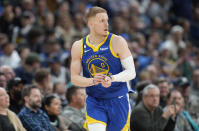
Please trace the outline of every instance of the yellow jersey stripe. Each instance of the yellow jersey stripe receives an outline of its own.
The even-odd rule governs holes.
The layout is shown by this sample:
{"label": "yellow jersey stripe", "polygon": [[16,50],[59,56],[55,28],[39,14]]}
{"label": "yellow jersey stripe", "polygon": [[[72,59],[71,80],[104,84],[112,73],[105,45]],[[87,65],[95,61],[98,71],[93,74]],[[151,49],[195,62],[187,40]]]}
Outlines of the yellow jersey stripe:
{"label": "yellow jersey stripe", "polygon": [[128,118],[125,125],[121,131],[130,131],[130,105],[129,107]]}
{"label": "yellow jersey stripe", "polygon": [[110,42],[110,50],[112,54],[114,57],[119,58],[119,56],[113,51],[112,44],[112,40],[114,36],[114,33],[111,37]]}
{"label": "yellow jersey stripe", "polygon": [[81,54],[80,58],[82,59],[83,53],[83,39],[81,39]]}
{"label": "yellow jersey stripe", "polygon": [[108,125],[105,123],[105,122],[94,119],[86,114],[86,118],[87,124],[98,123],[100,123],[106,126]]}
{"label": "yellow jersey stripe", "polygon": [[88,35],[87,34],[86,40],[86,44],[93,49],[94,52],[97,52],[99,50],[100,46],[102,46],[104,44],[108,37],[109,33],[108,31],[108,33],[104,40],[96,47],[93,45],[89,43],[88,39]]}

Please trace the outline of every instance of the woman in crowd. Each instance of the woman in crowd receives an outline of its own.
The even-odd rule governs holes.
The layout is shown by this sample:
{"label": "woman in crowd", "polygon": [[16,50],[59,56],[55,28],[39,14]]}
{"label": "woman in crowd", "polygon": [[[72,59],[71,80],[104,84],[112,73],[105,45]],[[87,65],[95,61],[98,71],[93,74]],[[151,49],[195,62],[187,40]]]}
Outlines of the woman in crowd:
{"label": "woman in crowd", "polygon": [[60,115],[61,109],[61,101],[59,97],[57,95],[53,94],[53,95],[46,96],[45,100],[44,98],[43,108],[46,112],[49,117],[51,125],[54,127],[55,131],[81,131],[77,125],[66,118]]}
{"label": "woman in crowd", "polygon": [[68,129],[70,124],[72,123],[67,119],[63,117],[60,115],[59,115],[61,111],[61,101],[59,97],[55,95],[49,95],[48,97],[47,95],[44,101],[44,109],[49,117],[51,125],[54,127],[55,131],[69,131]]}
{"label": "woman in crowd", "polygon": [[9,110],[8,108],[10,104],[9,101],[10,103],[9,98],[9,96],[4,88],[0,87],[0,131],[26,131],[21,123],[21,122],[15,113]]}

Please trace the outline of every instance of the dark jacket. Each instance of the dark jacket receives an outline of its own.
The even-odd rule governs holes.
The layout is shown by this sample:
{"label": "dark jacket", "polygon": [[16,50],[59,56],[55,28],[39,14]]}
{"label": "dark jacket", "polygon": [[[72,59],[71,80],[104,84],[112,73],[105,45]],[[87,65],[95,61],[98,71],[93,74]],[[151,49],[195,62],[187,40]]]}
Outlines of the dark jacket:
{"label": "dark jacket", "polygon": [[[168,119],[166,119],[163,117],[162,116],[163,110],[159,107],[158,107],[152,112],[151,112],[148,110],[147,109],[141,101],[135,108],[132,112],[131,116],[131,120],[130,123],[131,127],[130,127],[132,131],[166,131],[168,130],[164,130],[167,125],[167,129],[170,129],[170,131],[175,127],[175,123]],[[166,124],[170,123],[169,124],[169,125]]]}

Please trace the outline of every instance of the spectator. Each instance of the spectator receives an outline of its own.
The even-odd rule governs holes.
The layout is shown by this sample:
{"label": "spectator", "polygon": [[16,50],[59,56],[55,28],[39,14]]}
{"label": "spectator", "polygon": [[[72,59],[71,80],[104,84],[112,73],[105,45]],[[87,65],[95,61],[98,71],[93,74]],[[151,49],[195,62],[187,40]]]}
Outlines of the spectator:
{"label": "spectator", "polygon": [[170,86],[167,79],[165,78],[159,78],[157,81],[157,85],[160,91],[160,105],[163,109],[167,104],[167,100],[170,89]]}
{"label": "spectator", "polygon": [[[118,35],[124,36],[127,35],[126,32],[125,27],[124,20],[121,16],[117,15],[119,16],[115,16],[113,17],[112,26],[112,32]],[[128,39],[128,36],[127,37]]]}
{"label": "spectator", "polygon": [[4,73],[0,72],[0,87],[4,88],[5,90],[7,86],[7,84],[6,78],[4,74]]}
{"label": "spectator", "polygon": [[56,27],[56,31],[58,36],[63,38],[65,42],[64,45],[65,49],[68,50],[71,48],[72,40],[72,39],[74,35],[74,31],[72,29],[72,24],[70,15],[66,14],[60,14],[58,18],[58,25]]}
{"label": "spectator", "polygon": [[180,109],[179,111],[175,111],[177,112],[176,116],[175,120],[176,118],[176,122],[175,127],[173,131],[193,131],[193,130],[190,124],[186,118],[183,113],[184,107],[184,100],[182,95],[179,91],[175,90],[171,91],[171,92],[168,98],[168,105],[176,104],[177,105],[181,108]]}
{"label": "spectator", "polygon": [[49,66],[51,77],[52,84],[53,83],[60,82],[65,83],[67,84],[70,80],[70,74],[69,70],[66,69],[68,68],[63,67],[60,59],[59,56],[55,55],[52,59],[51,58],[49,62]]}
{"label": "spectator", "polygon": [[24,45],[25,46],[19,46],[18,49],[19,54],[21,59],[20,64],[20,65],[24,65],[27,57],[30,53],[30,48],[29,47]]}
{"label": "spectator", "polygon": [[29,11],[33,12],[34,10],[34,6],[35,4],[34,0],[22,0],[21,3],[21,7],[23,11]]}
{"label": "spectator", "polygon": [[149,72],[146,68],[140,72],[139,75],[139,79],[138,77],[139,81],[143,81],[150,80],[150,76]]}
{"label": "spectator", "polygon": [[130,5],[130,0],[125,0],[121,1],[119,0],[115,1],[111,0],[108,0],[108,4],[110,5],[110,9],[114,12],[112,13],[115,14],[121,11],[123,7],[124,8],[128,8]]}
{"label": "spectator", "polygon": [[44,109],[49,117],[50,118],[50,122],[53,127],[54,127],[55,131],[69,131],[68,129],[71,123],[72,122],[68,120],[67,117],[65,117],[61,115],[60,116],[61,108],[61,102],[58,96],[54,95],[49,95],[51,96],[47,96],[44,101]]}
{"label": "spectator", "polygon": [[147,46],[149,50],[151,50],[156,53],[158,50],[156,49],[159,49],[160,44],[162,40],[162,35],[157,31],[155,31],[149,34],[148,42]]}
{"label": "spectator", "polygon": [[43,45],[43,41],[42,37],[43,39],[44,30],[41,28],[37,26],[33,26],[35,27],[32,27],[30,31],[28,32],[27,37],[27,43],[29,47],[31,50],[32,51],[37,53],[41,53]]}
{"label": "spectator", "polygon": [[88,32],[88,30],[85,26],[84,17],[84,15],[79,12],[75,12],[73,20],[74,24],[73,29],[75,37],[74,35],[75,38],[76,36],[80,38],[84,37]]}
{"label": "spectator", "polygon": [[169,69],[173,69],[174,61],[172,57],[172,53],[171,53],[170,49],[166,48],[168,47],[162,46],[164,47],[160,47],[159,54],[159,60],[160,58],[159,63],[161,64],[163,71],[164,75],[169,76],[171,73]]}
{"label": "spectator", "polygon": [[154,16],[156,17],[152,18],[151,23],[151,25],[149,29],[148,35],[152,34],[154,32],[158,32],[161,36],[163,33],[162,26],[163,28],[162,24],[163,26],[163,20],[158,16]]}
{"label": "spectator", "polygon": [[15,22],[15,15],[14,15],[12,2],[8,0],[5,0],[2,2],[4,10],[0,17],[0,32],[7,34],[8,36],[11,35],[12,30],[12,26]]}
{"label": "spectator", "polygon": [[53,29],[55,25],[55,21],[54,14],[50,12],[47,12],[44,16],[44,22],[43,27],[45,30],[49,29]]}
{"label": "spectator", "polygon": [[32,22],[33,16],[32,12],[28,11],[24,11],[21,15],[19,19],[20,19],[20,25],[15,26],[13,30],[12,38],[12,42],[18,46],[21,44],[25,44],[27,42],[26,40],[28,32],[32,29],[33,25],[33,20]]}
{"label": "spectator", "polygon": [[57,14],[55,15],[63,14],[61,13],[65,14],[68,14],[73,13],[69,10],[72,9],[69,4],[69,1],[61,1],[58,3],[58,7],[55,13]]}
{"label": "spectator", "polygon": [[81,88],[73,86],[69,88],[66,94],[67,99],[69,103],[69,105],[65,107],[63,111],[63,115],[74,123],[79,127],[79,130],[77,131],[85,131],[85,128],[84,130],[83,125],[86,119],[85,116],[85,112],[84,114],[83,109],[85,106],[85,96],[86,98],[85,89],[83,88]]}
{"label": "spectator", "polygon": [[191,76],[193,71],[194,66],[197,66],[192,64],[193,60],[194,59],[189,59],[191,58],[190,56],[192,53],[194,49],[192,45],[190,44],[192,43],[187,42],[187,44],[186,48],[180,48],[178,52],[178,56],[180,56],[174,65],[176,66],[174,70],[174,71],[177,70],[179,71],[178,75],[175,76],[180,77],[185,77],[189,80],[191,80]]}
{"label": "spectator", "polygon": [[9,101],[9,97],[5,89],[1,87],[0,88],[0,102],[1,100],[0,105],[0,130],[3,131],[26,131],[21,123],[21,122],[15,113],[9,110],[8,108],[10,104]]}
{"label": "spectator", "polygon": [[39,54],[34,53],[30,53],[26,58],[25,60],[25,64],[15,69],[16,76],[21,78],[27,82],[27,84],[31,84],[34,77],[34,75],[37,70],[40,66],[40,59],[38,55]]}
{"label": "spectator", "polygon": [[3,54],[0,58],[0,66],[4,65],[11,66],[13,68],[15,68],[19,66],[21,58],[20,60],[20,58],[18,52],[14,49],[14,45],[11,43],[6,43],[2,45],[2,48]]}
{"label": "spectator", "polygon": [[171,5],[171,1],[167,0],[162,0],[158,1],[150,1],[148,5],[148,7],[146,11],[146,13],[150,18],[154,18],[154,17],[158,16],[162,19],[165,20],[167,19],[167,15],[169,14],[167,14],[169,10]]}
{"label": "spectator", "polygon": [[183,34],[184,30],[181,26],[177,25],[176,25],[172,27],[171,31],[170,35],[171,33],[171,38],[165,41],[166,42],[162,45],[164,49],[165,48],[167,48],[170,52],[171,50],[172,58],[174,59],[178,58],[178,53],[177,55],[179,48],[186,48],[186,44],[183,40],[182,37],[183,39]]}
{"label": "spectator", "polygon": [[1,48],[3,44],[8,43],[8,36],[6,34],[2,33],[0,33],[0,55],[4,55],[2,53],[2,49]]}
{"label": "spectator", "polygon": [[191,90],[191,93],[190,91],[191,95],[199,96],[199,68],[195,68],[197,69],[194,69],[192,76]]}
{"label": "spectator", "polygon": [[199,101],[199,69],[197,68],[195,69],[194,70],[192,76],[191,86],[190,91],[190,95],[188,105],[188,110],[194,121],[199,125],[199,103],[198,105]]}
{"label": "spectator", "polygon": [[[174,82],[174,88],[179,91],[182,95],[184,99],[185,103],[185,107],[187,105],[188,107],[188,103],[187,102],[189,101],[190,89],[190,84],[187,78],[185,77],[181,77],[179,78],[175,81]],[[187,109],[186,107],[185,109]]]}
{"label": "spectator", "polygon": [[[67,58],[69,57],[69,53],[66,51],[62,50],[61,45],[60,47],[60,43],[58,39],[53,38],[53,36],[49,36],[52,38],[47,38],[50,40],[46,41],[44,48],[44,52],[40,54],[40,56],[42,59],[42,63],[43,67],[47,67],[49,62],[52,62],[54,58],[58,61],[60,61],[60,63],[64,61],[66,57]],[[51,33],[53,33],[52,31]]]}
{"label": "spectator", "polygon": [[136,89],[138,93],[138,95],[136,101],[136,105],[138,105],[141,100],[142,102],[142,94],[143,90],[147,85],[151,84],[151,82],[147,80],[145,81],[141,81],[136,84]]}
{"label": "spectator", "polygon": [[156,82],[154,81],[158,78],[159,74],[159,70],[157,70],[157,66],[154,64],[149,64],[151,65],[147,66],[146,71],[148,71],[149,75],[150,75],[149,80],[153,82]]}
{"label": "spectator", "polygon": [[40,53],[40,57],[42,61],[42,67],[47,67],[48,65],[49,60],[52,56],[53,57],[54,54],[58,52],[53,51],[56,49],[54,48],[57,43],[59,45],[58,41],[55,40],[57,39],[51,39],[47,41],[46,41],[44,45],[43,51],[44,52]]}
{"label": "spectator", "polygon": [[61,82],[56,82],[58,83],[54,83],[53,89],[53,93],[57,94],[60,98],[61,99],[61,103],[62,107],[65,107],[68,103],[68,101],[66,99],[66,95],[67,89],[66,84]]}
{"label": "spectator", "polygon": [[45,96],[51,95],[53,92],[53,85],[50,81],[49,87],[48,85],[45,91]]}
{"label": "spectator", "polygon": [[50,121],[46,113],[41,110],[40,108],[42,103],[40,102],[42,101],[41,94],[39,88],[36,88],[38,87],[34,85],[30,85],[23,89],[22,94],[23,97],[25,102],[25,105],[19,113],[18,115],[23,125],[26,129],[26,130],[31,131],[54,131],[53,127],[50,125]]}
{"label": "spectator", "polygon": [[9,93],[10,99],[10,104],[9,109],[16,113],[17,114],[18,114],[20,110],[21,110],[24,105],[21,92],[23,90],[25,83],[26,82],[19,77],[16,77],[12,79],[8,82],[7,88]]}
{"label": "spectator", "polygon": [[51,76],[48,70],[44,68],[40,68],[35,74],[34,80],[36,85],[37,85],[37,86],[41,91],[42,95],[46,96],[47,90],[50,90],[51,93],[49,94],[51,94],[53,90],[51,86],[52,82],[51,84]]}
{"label": "spectator", "polygon": [[[136,131],[147,131],[145,130],[154,131],[165,131],[165,129],[167,126],[170,130],[174,128],[175,124],[176,123],[169,118],[173,115],[175,115],[175,109],[173,105],[168,107],[163,113],[163,111],[159,106],[159,100],[160,92],[158,87],[154,85],[150,84],[151,85],[147,85],[143,90],[142,102],[139,103],[132,112],[131,117],[131,130]],[[168,123],[169,125],[166,124]],[[143,121],[144,119],[144,123]]]}
{"label": "spectator", "polygon": [[37,13],[36,11],[35,15],[36,13],[36,19],[38,20],[35,20],[39,23],[36,23],[40,26],[42,26],[46,23],[44,23],[44,18],[45,14],[49,13],[48,12],[48,9],[46,4],[46,0],[40,0],[36,2]]}
{"label": "spectator", "polygon": [[4,73],[4,74],[6,78],[7,83],[9,81],[15,77],[15,73],[13,69],[9,66],[0,66],[0,72]]}

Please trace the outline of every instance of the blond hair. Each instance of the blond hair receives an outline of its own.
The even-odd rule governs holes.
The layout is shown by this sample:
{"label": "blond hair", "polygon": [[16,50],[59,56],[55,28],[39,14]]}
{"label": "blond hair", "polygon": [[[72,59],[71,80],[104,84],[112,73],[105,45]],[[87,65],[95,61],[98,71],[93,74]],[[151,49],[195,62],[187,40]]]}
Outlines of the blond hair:
{"label": "blond hair", "polygon": [[90,8],[86,14],[86,18],[85,16],[86,20],[87,23],[88,21],[88,19],[94,16],[96,16],[96,14],[101,13],[106,13],[108,12],[104,9],[100,7],[96,6],[95,6],[91,8]]}

